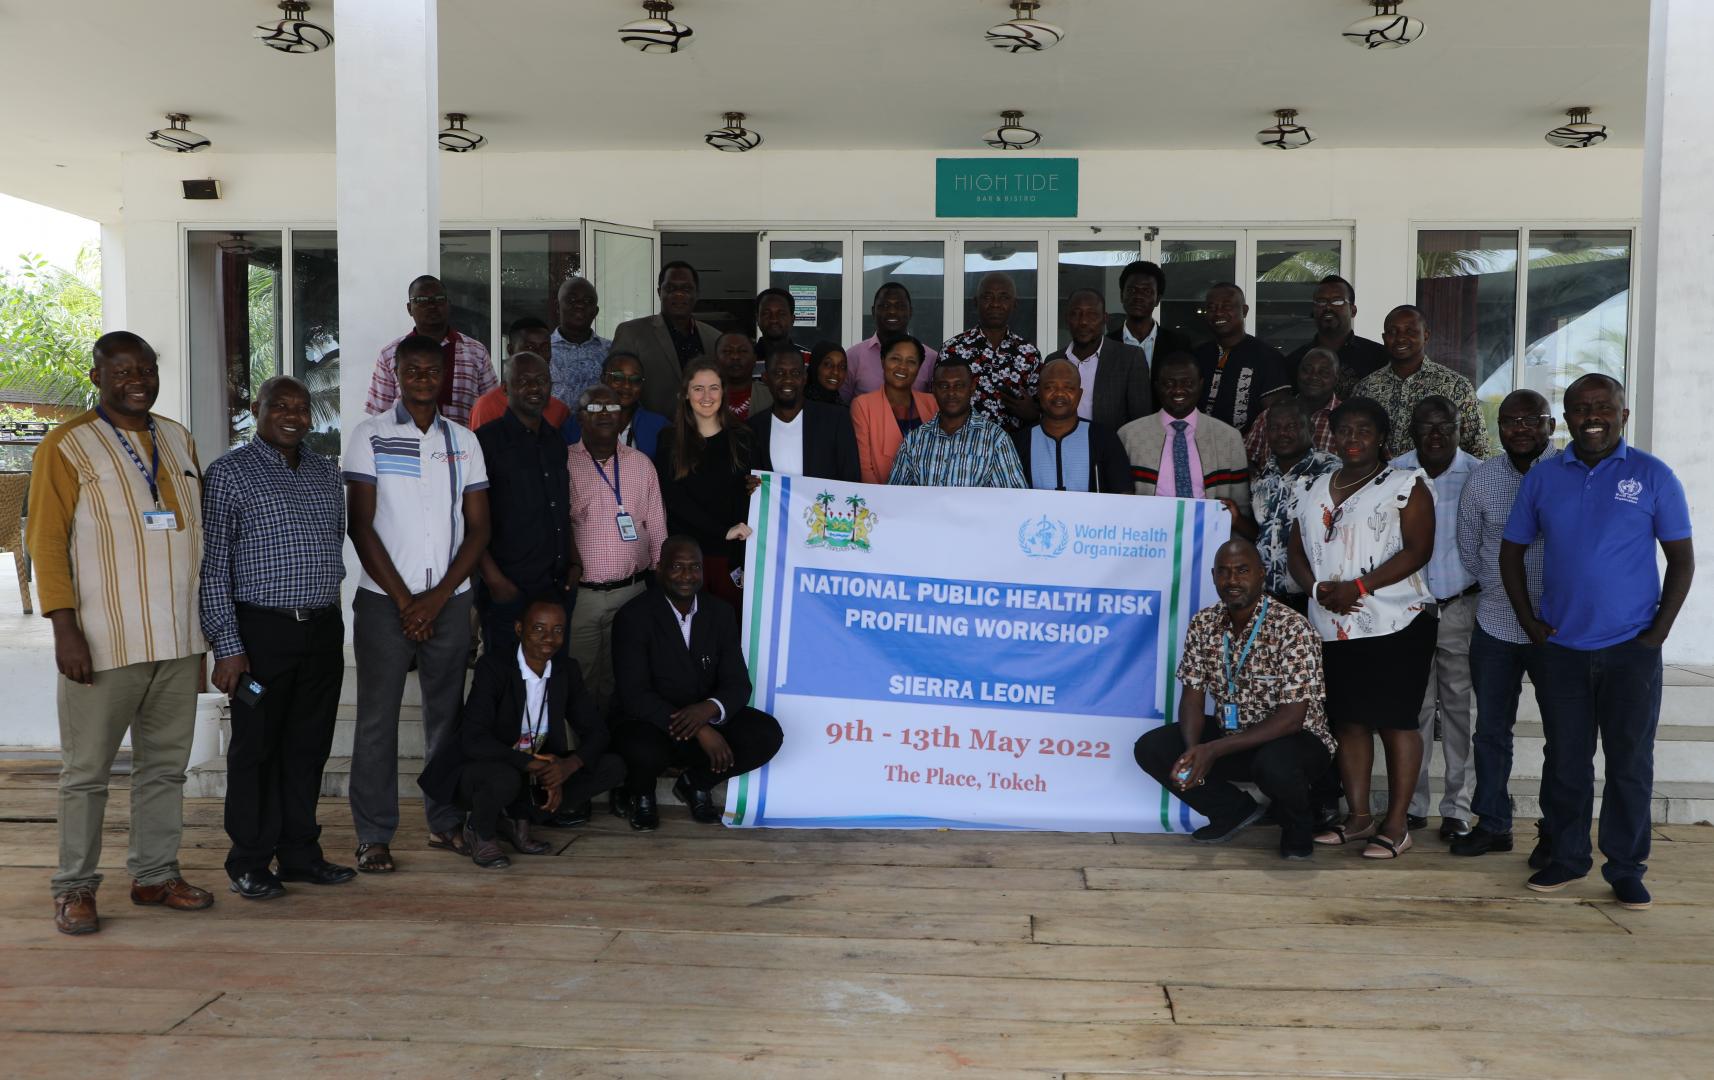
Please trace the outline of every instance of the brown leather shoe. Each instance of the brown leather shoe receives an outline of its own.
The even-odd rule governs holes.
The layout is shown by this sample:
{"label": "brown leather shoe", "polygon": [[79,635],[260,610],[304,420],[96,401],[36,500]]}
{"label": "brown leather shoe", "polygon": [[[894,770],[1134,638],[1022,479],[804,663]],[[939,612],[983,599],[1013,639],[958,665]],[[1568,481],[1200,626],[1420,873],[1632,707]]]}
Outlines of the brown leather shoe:
{"label": "brown leather shoe", "polygon": [[187,911],[206,909],[214,904],[214,897],[210,892],[190,885],[182,878],[175,878],[155,885],[145,886],[133,880],[130,896],[133,903],[140,906],[149,905],[161,905],[174,910]]}
{"label": "brown leather shoe", "polygon": [[54,897],[56,927],[59,932],[70,935],[80,935],[98,932],[100,928],[94,890],[89,888],[78,888]]}
{"label": "brown leather shoe", "polygon": [[549,842],[531,837],[528,824],[524,819],[513,819],[502,815],[497,821],[497,830],[499,837],[505,840],[520,854],[533,855],[545,855],[553,849]]}

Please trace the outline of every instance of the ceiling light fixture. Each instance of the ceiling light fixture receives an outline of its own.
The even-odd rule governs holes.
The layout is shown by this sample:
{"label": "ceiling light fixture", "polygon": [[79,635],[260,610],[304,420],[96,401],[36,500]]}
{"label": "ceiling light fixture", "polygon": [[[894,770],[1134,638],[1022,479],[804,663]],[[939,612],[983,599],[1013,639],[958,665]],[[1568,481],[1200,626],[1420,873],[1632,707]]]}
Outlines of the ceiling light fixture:
{"label": "ceiling light fixture", "polygon": [[1011,150],[1025,149],[1038,145],[1042,137],[1041,132],[1021,124],[1024,113],[1020,110],[1005,110],[1001,113],[1004,123],[999,127],[983,136],[986,144],[994,149]]}
{"label": "ceiling light fixture", "polygon": [[987,41],[996,48],[1015,53],[1022,51],[1040,52],[1060,42],[1065,32],[1057,26],[1034,19],[1034,13],[1040,5],[1039,0],[1011,0],[1014,17],[1007,21],[990,27],[985,36]]}
{"label": "ceiling light fixture", "polygon": [[644,6],[649,13],[646,18],[628,23],[618,29],[618,34],[623,42],[645,53],[676,53],[690,46],[693,33],[692,27],[667,17],[675,5],[665,0],[644,0]]}
{"label": "ceiling light fixture", "polygon": [[1400,0],[1368,0],[1375,12],[1350,24],[1343,31],[1343,38],[1351,44],[1367,49],[1392,49],[1404,47],[1419,38],[1425,32],[1422,20],[1397,13]]}
{"label": "ceiling light fixture", "polygon": [[1285,150],[1295,149],[1309,144],[1315,140],[1316,136],[1309,128],[1297,122],[1297,109],[1279,109],[1274,112],[1276,123],[1255,133],[1257,142],[1264,146]]}
{"label": "ceiling light fixture", "polygon": [[334,38],[331,32],[318,24],[307,21],[304,14],[311,5],[303,0],[279,0],[278,7],[282,13],[282,18],[256,25],[253,36],[269,48],[289,54],[302,54],[313,53],[332,46]]}
{"label": "ceiling light fixture", "polygon": [[149,132],[146,138],[149,143],[165,150],[181,153],[193,153],[203,151],[212,144],[207,137],[188,129],[186,125],[190,117],[182,113],[168,113],[165,118],[169,121],[169,127]]}
{"label": "ceiling light fixture", "polygon": [[485,136],[466,129],[465,122],[468,118],[464,113],[453,112],[446,114],[447,128],[440,131],[437,137],[440,148],[444,151],[458,153],[465,153],[476,150],[486,144],[487,140]]}
{"label": "ceiling light fixture", "polygon": [[763,139],[760,134],[744,127],[745,114],[740,112],[728,112],[724,114],[725,126],[707,132],[704,137],[706,144],[718,150],[726,152],[742,153],[754,149],[763,143]]}
{"label": "ceiling light fixture", "polygon": [[1558,126],[1545,133],[1545,141],[1557,147],[1575,149],[1589,148],[1604,142],[1608,137],[1606,125],[1589,122],[1590,108],[1580,106],[1567,109],[1568,122]]}

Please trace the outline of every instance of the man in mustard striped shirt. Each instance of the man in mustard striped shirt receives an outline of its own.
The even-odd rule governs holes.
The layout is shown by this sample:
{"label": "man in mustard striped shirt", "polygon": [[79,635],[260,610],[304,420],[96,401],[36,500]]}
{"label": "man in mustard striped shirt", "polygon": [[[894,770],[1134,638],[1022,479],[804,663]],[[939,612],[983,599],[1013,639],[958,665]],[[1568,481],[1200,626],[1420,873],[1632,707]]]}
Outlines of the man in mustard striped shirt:
{"label": "man in mustard striped shirt", "polygon": [[178,864],[183,792],[206,645],[198,620],[197,589],[202,548],[199,468],[190,434],[178,423],[150,414],[160,389],[156,353],[140,336],[118,330],[101,337],[94,346],[91,378],[99,390],[99,406],[62,424],[43,440],[34,457],[27,544],[35,565],[41,611],[53,622],[63,765],[59,788],[60,862],[52,881],[57,929],[66,934],[87,934],[99,930],[95,897],[110,770],[127,728],[132,732],[130,871],[132,903],[188,910],[208,908],[214,897],[184,881]]}

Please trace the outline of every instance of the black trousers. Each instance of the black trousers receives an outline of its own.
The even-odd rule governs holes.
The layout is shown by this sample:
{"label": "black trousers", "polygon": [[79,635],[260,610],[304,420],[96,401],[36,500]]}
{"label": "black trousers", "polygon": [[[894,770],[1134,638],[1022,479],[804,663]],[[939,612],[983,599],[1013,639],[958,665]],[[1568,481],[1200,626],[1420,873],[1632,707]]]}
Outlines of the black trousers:
{"label": "black trousers", "polygon": [[[1146,732],[1135,744],[1134,757],[1143,771],[1213,823],[1237,822],[1247,815],[1254,801],[1232,781],[1254,782],[1268,798],[1283,827],[1308,830],[1313,824],[1309,795],[1311,783],[1327,769],[1331,756],[1317,737],[1301,730],[1251,749],[1217,758],[1204,785],[1179,794],[1171,776],[1173,765],[1185,751],[1183,732],[1177,723]],[[1202,742],[1210,742],[1221,736],[1220,724],[1212,718],[1203,718]]]}
{"label": "black trousers", "polygon": [[[468,824],[481,839],[494,839],[499,816],[534,821],[545,819],[530,800],[527,772],[506,762],[480,761],[467,763],[461,771],[458,789],[459,805],[468,812]],[[625,764],[618,756],[610,753],[588,762],[566,781],[562,789],[561,808],[574,807],[619,786],[625,778]]]}
{"label": "black trousers", "polygon": [[233,699],[224,822],[231,844],[225,867],[234,880],[245,872],[265,870],[277,856],[281,869],[307,869],[322,859],[317,809],[324,769],[330,752],[344,671],[343,618],[337,605],[302,623],[288,615],[240,605],[236,614],[251,673],[267,689],[255,708]]}
{"label": "black trousers", "polygon": [[780,749],[783,739],[782,729],[774,718],[747,705],[717,728],[732,750],[733,766],[727,773],[717,774],[711,771],[708,757],[696,740],[677,741],[663,729],[647,723],[624,723],[614,731],[612,746],[623,757],[626,767],[626,793],[632,797],[655,794],[657,777],[669,766],[682,767],[694,788],[707,791],[723,780],[754,770],[770,761]]}

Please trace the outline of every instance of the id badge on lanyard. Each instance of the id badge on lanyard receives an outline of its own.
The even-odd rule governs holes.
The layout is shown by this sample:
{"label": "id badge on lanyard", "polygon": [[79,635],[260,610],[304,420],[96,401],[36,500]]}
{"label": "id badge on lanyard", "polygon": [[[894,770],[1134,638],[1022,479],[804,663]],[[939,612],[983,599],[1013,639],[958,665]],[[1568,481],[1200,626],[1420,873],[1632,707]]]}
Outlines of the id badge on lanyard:
{"label": "id badge on lanyard", "polygon": [[619,457],[616,450],[613,459],[613,478],[609,480],[605,470],[599,461],[592,461],[603,481],[614,494],[617,507],[615,520],[619,538],[624,542],[638,542],[639,534],[634,519],[625,508],[621,491]]}
{"label": "id badge on lanyard", "polygon": [[621,507],[616,516],[616,522],[619,534],[621,540],[627,542],[636,542],[639,538],[638,530],[631,515]]}
{"label": "id badge on lanyard", "polygon": [[[1225,634],[1222,643],[1222,671],[1228,695],[1235,698],[1238,694],[1236,681],[1248,658],[1262,623],[1265,619],[1271,598],[1264,597],[1259,608],[1252,617],[1248,636],[1234,666],[1230,654],[1232,639],[1229,633]],[[1217,703],[1216,714],[1223,732],[1234,733],[1240,729],[1239,709],[1236,701]]]}
{"label": "id badge on lanyard", "polygon": [[104,410],[98,407],[98,414],[108,425],[147,485],[155,508],[142,510],[141,517],[145,531],[175,531],[178,527],[175,511],[163,508],[159,485],[160,461],[160,437],[152,418],[148,419],[147,426],[151,441],[151,462],[147,467],[130,441],[118,428]]}

